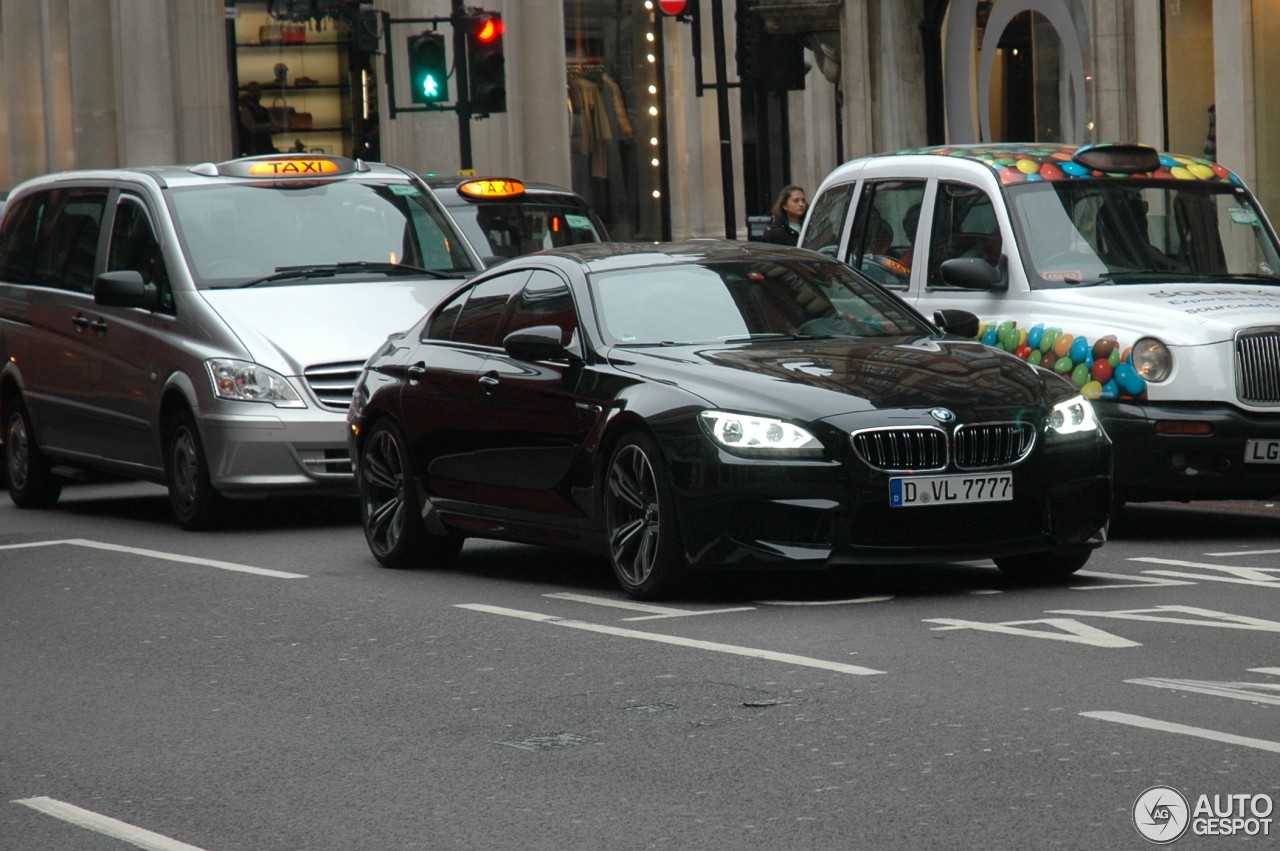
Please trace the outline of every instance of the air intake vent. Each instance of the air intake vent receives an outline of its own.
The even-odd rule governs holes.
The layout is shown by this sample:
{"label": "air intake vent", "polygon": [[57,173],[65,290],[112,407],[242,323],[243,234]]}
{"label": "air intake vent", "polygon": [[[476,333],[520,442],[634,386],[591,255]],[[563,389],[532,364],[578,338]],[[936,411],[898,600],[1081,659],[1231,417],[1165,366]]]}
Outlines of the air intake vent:
{"label": "air intake vent", "polygon": [[344,413],[350,405],[356,383],[363,367],[363,362],[314,365],[305,369],[304,374],[305,379],[312,392],[325,409]]}
{"label": "air intake vent", "polygon": [[1008,466],[1020,462],[1030,453],[1035,441],[1035,429],[1028,423],[989,423],[987,424],[963,425],[956,429],[954,440],[954,463],[957,468],[969,470]]}
{"label": "air intake vent", "polygon": [[1237,334],[1235,347],[1237,392],[1241,402],[1258,405],[1280,405],[1280,327],[1251,329]]}
{"label": "air intake vent", "polygon": [[924,471],[945,469],[947,462],[947,435],[939,428],[922,427],[903,429],[893,428],[865,430],[853,433],[851,439],[856,454],[867,464],[878,469],[888,471]]}

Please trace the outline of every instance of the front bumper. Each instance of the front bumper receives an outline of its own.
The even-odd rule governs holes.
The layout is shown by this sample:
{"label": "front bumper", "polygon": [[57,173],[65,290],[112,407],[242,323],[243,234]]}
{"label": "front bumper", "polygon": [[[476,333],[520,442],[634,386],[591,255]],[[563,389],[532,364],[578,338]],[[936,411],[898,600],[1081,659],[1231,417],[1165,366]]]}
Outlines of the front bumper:
{"label": "front bumper", "polygon": [[[1119,402],[1097,402],[1094,408],[1114,444],[1115,484],[1117,498],[1124,501],[1250,499],[1266,499],[1280,495],[1280,464],[1246,463],[1246,442],[1250,439],[1280,439],[1280,409],[1273,413],[1251,413],[1220,403],[1192,403],[1170,404]],[[1158,434],[1156,423],[1207,423],[1213,431],[1205,435]]]}
{"label": "front bumper", "polygon": [[244,402],[200,414],[198,418],[212,483],[215,489],[227,496],[256,496],[291,492],[312,493],[355,494],[355,481],[346,437],[348,428],[344,414],[314,409],[270,409],[270,413],[252,415],[244,413]]}

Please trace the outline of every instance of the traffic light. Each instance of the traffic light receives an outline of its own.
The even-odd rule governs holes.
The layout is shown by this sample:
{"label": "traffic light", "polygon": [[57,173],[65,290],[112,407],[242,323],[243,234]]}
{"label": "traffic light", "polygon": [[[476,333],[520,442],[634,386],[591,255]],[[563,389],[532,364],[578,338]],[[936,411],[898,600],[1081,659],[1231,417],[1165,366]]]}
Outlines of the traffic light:
{"label": "traffic light", "polygon": [[448,100],[447,66],[444,35],[437,32],[426,31],[408,38],[408,50],[411,98],[414,103],[425,104],[433,104]]}
{"label": "traffic light", "polygon": [[739,78],[746,85],[772,92],[804,89],[807,69],[804,57],[804,45],[797,34],[767,32],[763,18],[754,10],[759,3],[749,0],[737,20],[737,61]]}
{"label": "traffic light", "polygon": [[482,115],[506,112],[505,64],[504,51],[504,26],[500,13],[483,12],[471,18],[466,34],[471,110],[473,114]]}

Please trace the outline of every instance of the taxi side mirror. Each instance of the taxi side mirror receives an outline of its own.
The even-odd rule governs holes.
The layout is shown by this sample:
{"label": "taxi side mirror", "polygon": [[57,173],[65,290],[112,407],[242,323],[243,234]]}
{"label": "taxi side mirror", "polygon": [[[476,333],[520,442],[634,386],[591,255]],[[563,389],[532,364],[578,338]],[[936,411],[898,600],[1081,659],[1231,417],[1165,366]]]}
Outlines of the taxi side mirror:
{"label": "taxi side mirror", "polygon": [[158,293],[155,286],[145,282],[140,272],[133,269],[101,273],[94,282],[93,294],[95,303],[106,306],[121,307],[135,307],[153,310],[158,306]]}
{"label": "taxi side mirror", "polygon": [[999,261],[1001,267],[994,266],[984,258],[976,257],[955,258],[944,261],[939,268],[943,282],[950,286],[966,289],[985,290],[1006,290],[1008,286],[1004,270],[1007,263],[1006,258],[1002,255]]}

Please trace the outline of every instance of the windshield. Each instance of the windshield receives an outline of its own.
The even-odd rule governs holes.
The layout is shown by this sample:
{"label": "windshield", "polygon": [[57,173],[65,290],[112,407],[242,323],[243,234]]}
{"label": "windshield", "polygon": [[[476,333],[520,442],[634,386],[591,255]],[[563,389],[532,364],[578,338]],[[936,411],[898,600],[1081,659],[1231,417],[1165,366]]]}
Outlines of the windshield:
{"label": "windshield", "polygon": [[592,277],[597,314],[605,336],[620,345],[651,345],[738,340],[840,336],[890,336],[929,333],[928,326],[912,309],[842,265],[831,261],[794,260],[785,262],[759,260],[685,265],[599,272]]}
{"label": "windshield", "polygon": [[1007,189],[1031,287],[1040,288],[1169,280],[1188,281],[1229,277],[1274,278],[1280,273],[1280,254],[1252,196],[1243,188],[1227,182],[1123,179],[1059,180],[1024,184]]}
{"label": "windshield", "polygon": [[579,207],[551,202],[489,203],[451,206],[449,210],[481,258],[508,258],[556,247],[605,241],[603,227],[596,224],[588,211]]}
{"label": "windshield", "polygon": [[[238,184],[204,185],[172,190],[168,195],[182,243],[198,287],[225,287],[266,279],[290,267],[311,268],[340,264],[405,265],[461,277],[476,270],[432,197],[411,184],[339,180],[298,186]],[[298,277],[298,283],[323,282],[323,276]],[[368,277],[372,269],[349,266],[350,271]]]}

